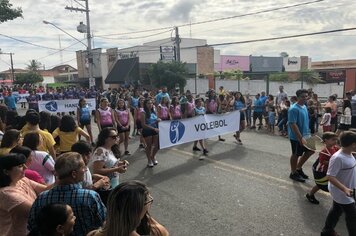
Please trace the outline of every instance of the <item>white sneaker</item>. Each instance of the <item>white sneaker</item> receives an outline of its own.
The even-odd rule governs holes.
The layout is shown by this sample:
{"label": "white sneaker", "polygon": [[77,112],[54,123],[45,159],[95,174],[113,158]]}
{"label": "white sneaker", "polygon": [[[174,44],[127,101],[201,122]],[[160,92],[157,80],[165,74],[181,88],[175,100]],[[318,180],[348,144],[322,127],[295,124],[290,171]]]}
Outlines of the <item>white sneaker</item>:
{"label": "white sneaker", "polygon": [[158,163],[157,159],[156,161],[155,159],[153,162],[154,165],[157,165]]}
{"label": "white sneaker", "polygon": [[151,168],[155,166],[154,165],[151,160],[149,163],[148,161],[147,167]]}
{"label": "white sneaker", "polygon": [[199,160],[204,160],[205,158],[204,154],[203,156],[202,154],[199,158]]}

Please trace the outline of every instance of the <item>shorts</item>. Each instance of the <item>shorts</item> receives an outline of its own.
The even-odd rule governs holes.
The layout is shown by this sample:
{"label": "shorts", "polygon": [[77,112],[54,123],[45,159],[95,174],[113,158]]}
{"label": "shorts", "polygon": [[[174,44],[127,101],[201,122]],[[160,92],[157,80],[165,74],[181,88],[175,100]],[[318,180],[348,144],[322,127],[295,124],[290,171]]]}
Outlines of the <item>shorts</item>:
{"label": "shorts", "polygon": [[80,124],[83,126],[90,125],[91,124],[91,120],[80,120]]}
{"label": "shorts", "polygon": [[136,126],[137,130],[143,129],[142,128],[141,121],[140,120],[136,120]]}
{"label": "shorts", "polygon": [[142,136],[145,137],[154,136],[159,134],[155,131],[151,129],[143,129],[142,132]]}
{"label": "shorts", "polygon": [[262,112],[253,112],[253,119],[261,119],[262,117]]}
{"label": "shorts", "polygon": [[127,129],[123,127],[119,127],[118,125],[117,130],[118,133],[123,133],[131,131],[130,130],[130,125]]}
{"label": "shorts", "polygon": [[352,128],[356,128],[356,116],[352,116],[351,127]]}
{"label": "shorts", "polygon": [[341,124],[339,124],[338,129],[341,130],[346,131],[350,129],[351,127],[351,125]]}
{"label": "shorts", "polygon": [[331,124],[337,124],[337,118],[338,120],[337,116],[333,117],[332,117],[330,121]]}
{"label": "shorts", "polygon": [[105,128],[109,128],[107,127],[113,128],[113,127],[112,123],[111,125],[101,125],[101,130]]}
{"label": "shorts", "polygon": [[300,144],[300,142],[295,140],[290,140],[292,150],[292,154],[293,154],[299,157],[300,156],[301,156],[306,152],[312,152]]}
{"label": "shorts", "polygon": [[245,121],[245,113],[244,112],[240,112],[240,121]]}

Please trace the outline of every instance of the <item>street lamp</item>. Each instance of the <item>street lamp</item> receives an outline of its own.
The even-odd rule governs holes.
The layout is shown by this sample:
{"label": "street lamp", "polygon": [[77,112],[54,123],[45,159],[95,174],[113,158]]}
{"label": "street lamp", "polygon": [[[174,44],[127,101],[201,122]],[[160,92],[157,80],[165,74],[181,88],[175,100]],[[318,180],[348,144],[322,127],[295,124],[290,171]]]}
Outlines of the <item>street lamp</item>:
{"label": "street lamp", "polygon": [[[89,67],[88,69],[89,81],[92,80],[92,63],[91,48],[90,33],[88,35],[90,36],[87,36],[88,44],[83,43],[83,42],[67,32],[59,27],[53,23],[43,20],[44,25],[45,24],[49,24],[53,26],[59,30],[63,32],[72,38],[84,45],[87,49],[88,57],[88,61]],[[77,27],[78,32],[82,32],[79,29],[83,30],[83,25],[85,28],[85,25],[81,23],[82,24]],[[86,25],[87,30],[86,33],[90,32],[89,29],[88,25],[87,27]],[[95,82],[94,83],[95,85]]]}

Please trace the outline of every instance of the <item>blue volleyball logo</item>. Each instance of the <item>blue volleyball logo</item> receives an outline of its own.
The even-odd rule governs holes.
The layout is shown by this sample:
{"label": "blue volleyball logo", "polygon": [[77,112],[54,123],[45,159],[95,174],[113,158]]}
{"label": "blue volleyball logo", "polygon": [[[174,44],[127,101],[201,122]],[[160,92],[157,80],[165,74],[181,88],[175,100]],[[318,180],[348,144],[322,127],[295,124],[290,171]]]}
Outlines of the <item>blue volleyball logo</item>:
{"label": "blue volleyball logo", "polygon": [[56,112],[58,109],[57,103],[55,101],[51,101],[47,103],[46,102],[45,107],[46,109],[52,112]]}
{"label": "blue volleyball logo", "polygon": [[179,121],[172,121],[170,127],[170,139],[171,143],[175,144],[176,143],[180,141],[183,136],[185,131],[185,127],[183,123]]}

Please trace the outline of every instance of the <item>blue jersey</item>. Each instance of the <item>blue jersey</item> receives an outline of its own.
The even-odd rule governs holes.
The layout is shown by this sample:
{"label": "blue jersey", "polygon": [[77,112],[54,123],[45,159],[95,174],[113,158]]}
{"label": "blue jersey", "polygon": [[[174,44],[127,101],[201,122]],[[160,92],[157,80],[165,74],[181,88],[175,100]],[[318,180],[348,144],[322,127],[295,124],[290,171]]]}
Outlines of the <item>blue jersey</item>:
{"label": "blue jersey", "polygon": [[194,110],[196,115],[204,115],[206,112],[205,107],[195,107]]}
{"label": "blue jersey", "polygon": [[85,107],[79,108],[80,115],[80,119],[81,123],[83,121],[90,121],[90,111],[88,105],[83,106]]}
{"label": "blue jersey", "polygon": [[156,114],[155,112],[151,112],[150,117],[147,118],[146,116],[146,121],[147,125],[151,126],[152,127],[156,128],[158,127],[157,120],[158,119]]}
{"label": "blue jersey", "polygon": [[244,108],[245,108],[245,104],[243,103],[241,102],[243,101],[235,101],[234,104],[234,110],[240,110]]}
{"label": "blue jersey", "polygon": [[305,105],[300,105],[296,103],[292,105],[288,111],[288,124],[289,122],[288,129],[288,135],[291,140],[293,140],[298,141],[296,136],[292,130],[291,129],[290,124],[295,124],[297,125],[300,132],[303,137],[310,135],[309,122],[309,118],[307,109]]}
{"label": "blue jersey", "polygon": [[254,112],[262,112],[263,110],[263,104],[261,100],[259,99],[255,99],[254,104]]}
{"label": "blue jersey", "polygon": [[137,108],[138,107],[139,99],[140,98],[131,97],[131,105],[133,108]]}

